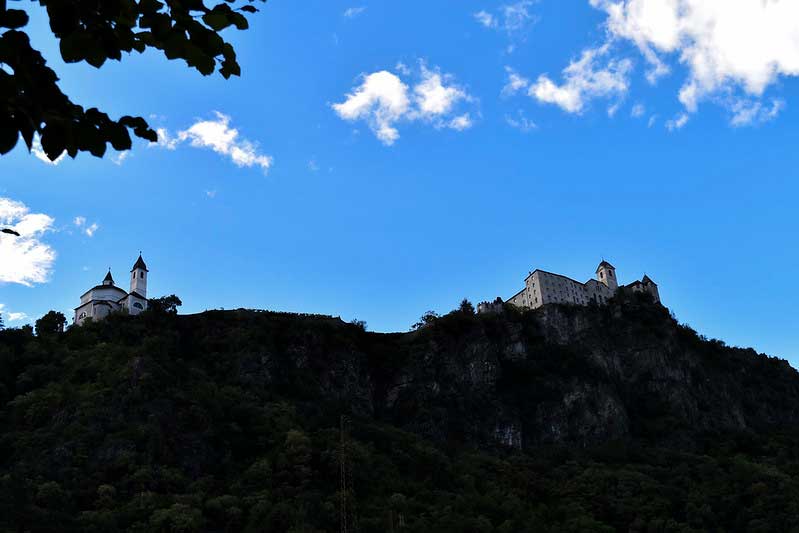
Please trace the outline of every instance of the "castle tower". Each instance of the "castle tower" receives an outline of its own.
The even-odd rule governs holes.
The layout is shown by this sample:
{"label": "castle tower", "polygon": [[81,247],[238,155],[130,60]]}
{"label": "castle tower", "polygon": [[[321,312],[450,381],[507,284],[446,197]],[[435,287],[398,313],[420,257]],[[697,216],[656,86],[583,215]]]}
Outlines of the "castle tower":
{"label": "castle tower", "polygon": [[660,303],[660,299],[658,287],[656,283],[650,278],[645,274],[642,280],[642,284],[645,290],[649,292],[652,295],[653,299],[656,303]]}
{"label": "castle tower", "polygon": [[140,254],[131,271],[132,274],[130,288],[130,293],[136,293],[146,300],[147,296],[147,283],[148,269]]}
{"label": "castle tower", "polygon": [[607,286],[614,294],[618,287],[618,283],[616,277],[615,268],[608,262],[603,260],[599,265],[596,272],[598,281]]}
{"label": "castle tower", "polygon": [[110,267],[109,270],[107,274],[102,283],[102,285],[107,286],[114,286],[114,282],[113,278],[111,274]]}

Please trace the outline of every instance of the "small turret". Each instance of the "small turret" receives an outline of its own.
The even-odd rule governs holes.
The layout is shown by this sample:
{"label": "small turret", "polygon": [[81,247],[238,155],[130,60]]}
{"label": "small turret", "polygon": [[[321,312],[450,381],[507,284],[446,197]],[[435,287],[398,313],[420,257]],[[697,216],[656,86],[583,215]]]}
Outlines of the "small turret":
{"label": "small turret", "polygon": [[642,284],[645,290],[652,295],[653,299],[656,303],[660,303],[659,289],[657,285],[646,273],[642,279]]}
{"label": "small turret", "polygon": [[136,293],[146,300],[147,294],[147,281],[148,269],[140,254],[131,271],[132,277],[131,275],[130,293]]}
{"label": "small turret", "polygon": [[102,283],[102,285],[107,286],[114,286],[114,282],[113,278],[111,274],[110,267],[109,270]]}
{"label": "small turret", "polygon": [[604,259],[599,265],[596,272],[598,281],[608,287],[614,294],[618,287],[618,283],[616,278],[615,267],[606,261]]}

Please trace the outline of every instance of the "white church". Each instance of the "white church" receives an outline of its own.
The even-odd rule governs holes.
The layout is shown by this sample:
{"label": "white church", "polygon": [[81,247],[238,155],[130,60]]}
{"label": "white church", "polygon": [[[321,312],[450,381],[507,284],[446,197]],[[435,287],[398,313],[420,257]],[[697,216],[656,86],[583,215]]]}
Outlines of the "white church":
{"label": "white church", "polygon": [[116,286],[110,270],[100,285],[95,286],[84,293],[80,298],[80,305],[76,308],[73,323],[81,326],[86,319],[91,318],[95,321],[101,320],[113,312],[125,312],[132,315],[136,315],[147,309],[147,287],[148,269],[140,254],[131,271],[130,284],[130,293]]}

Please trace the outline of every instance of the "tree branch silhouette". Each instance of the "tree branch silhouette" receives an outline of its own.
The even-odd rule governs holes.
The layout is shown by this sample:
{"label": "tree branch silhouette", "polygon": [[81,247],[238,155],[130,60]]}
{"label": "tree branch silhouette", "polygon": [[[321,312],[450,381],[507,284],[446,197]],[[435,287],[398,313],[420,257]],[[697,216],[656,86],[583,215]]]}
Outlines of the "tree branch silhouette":
{"label": "tree branch silhouette", "polygon": [[[85,62],[99,69],[108,60],[122,61],[122,53],[143,52],[149,48],[160,50],[169,59],[181,59],[190,67],[206,76],[218,71],[224,78],[241,75],[234,47],[220,35],[229,26],[243,31],[250,26],[245,15],[259,11],[252,4],[263,0],[226,0],[215,5],[204,0],[40,0],[35,2],[46,9],[51,31],[58,40],[61,57],[66,63]],[[59,88],[57,75],[47,64],[41,53],[32,46],[28,35],[23,29],[29,22],[28,13],[21,9],[8,9],[6,0],[0,0],[0,30],[6,29],[0,36],[0,154],[5,154],[14,148],[21,136],[30,152],[37,135],[47,157],[53,161],[65,152],[73,158],[80,152],[88,152],[98,157],[104,156],[108,144],[119,151],[131,148],[130,133],[152,142],[157,142],[157,134],[142,117],[123,116],[115,120],[95,107],[86,109],[75,103]]]}

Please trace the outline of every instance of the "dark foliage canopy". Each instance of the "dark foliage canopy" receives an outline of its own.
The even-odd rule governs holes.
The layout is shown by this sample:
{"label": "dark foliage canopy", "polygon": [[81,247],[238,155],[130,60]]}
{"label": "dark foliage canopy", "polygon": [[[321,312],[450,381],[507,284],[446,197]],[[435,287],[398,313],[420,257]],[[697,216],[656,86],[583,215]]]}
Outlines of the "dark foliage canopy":
{"label": "dark foliage canopy", "polygon": [[[751,431],[702,432],[689,426],[690,446],[652,438],[671,434],[681,422],[672,413],[637,400],[627,402],[631,418],[649,422],[627,437],[588,444],[576,442],[518,448],[479,446],[463,437],[481,404],[498,394],[532,409],[546,404],[559,381],[591,383],[602,375],[589,361],[538,337],[541,313],[475,315],[458,311],[430,320],[425,327],[407,334],[374,334],[331,317],[247,311],[212,311],[186,317],[162,310],[169,297],[137,316],[117,315],[54,336],[34,336],[30,327],[0,331],[0,532],[324,532],[338,532],[342,514],[361,533],[476,533],[649,532],[666,533],[799,531],[799,435],[796,424]],[[629,342],[638,349],[653,340],[678,352],[696,353],[697,389],[722,378],[736,398],[754,393],[746,410],[796,411],[796,373],[782,362],[701,338],[691,329],[675,325],[663,308],[633,302],[616,308],[566,309],[553,311],[601,325],[602,337],[585,337],[590,346],[619,353]],[[467,354],[484,357],[510,331],[518,331],[530,351],[524,358],[514,351],[497,363],[511,371],[495,390],[470,381],[455,389],[456,382],[473,374],[458,361]],[[628,377],[624,386],[631,395],[645,383]],[[492,341],[476,351],[474,339],[488,333]],[[700,410],[724,413],[725,406],[703,405]],[[661,361],[670,372],[680,367],[673,361]],[[710,392],[697,391],[697,399],[712,400]],[[449,440],[429,437],[450,432]]]}
{"label": "dark foliage canopy", "polygon": [[[123,53],[142,52],[149,48],[161,50],[168,59],[181,59],[205,76],[217,71],[226,78],[241,74],[234,49],[220,34],[226,28],[246,29],[249,24],[244,14],[258,11],[251,3],[264,0],[242,0],[241,5],[232,0],[216,4],[202,0],[38,0],[38,4],[47,11],[52,32],[59,41],[61,57],[68,63],[85,62],[99,69],[108,59],[121,61]],[[142,117],[124,116],[116,120],[94,107],[87,109],[73,102],[59,88],[57,75],[46,63],[40,52],[33,47],[24,29],[30,18],[25,10],[8,7],[7,0],[0,0],[0,131],[0,155],[14,148],[21,136],[30,151],[37,134],[48,158],[55,161],[64,151],[73,158],[80,152],[87,152],[102,158],[109,144],[117,151],[131,148],[130,129],[138,137],[155,142],[158,136]]]}
{"label": "dark foliage canopy", "polygon": [[35,322],[35,331],[38,336],[42,336],[55,335],[64,331],[67,321],[63,313],[51,310]]}

